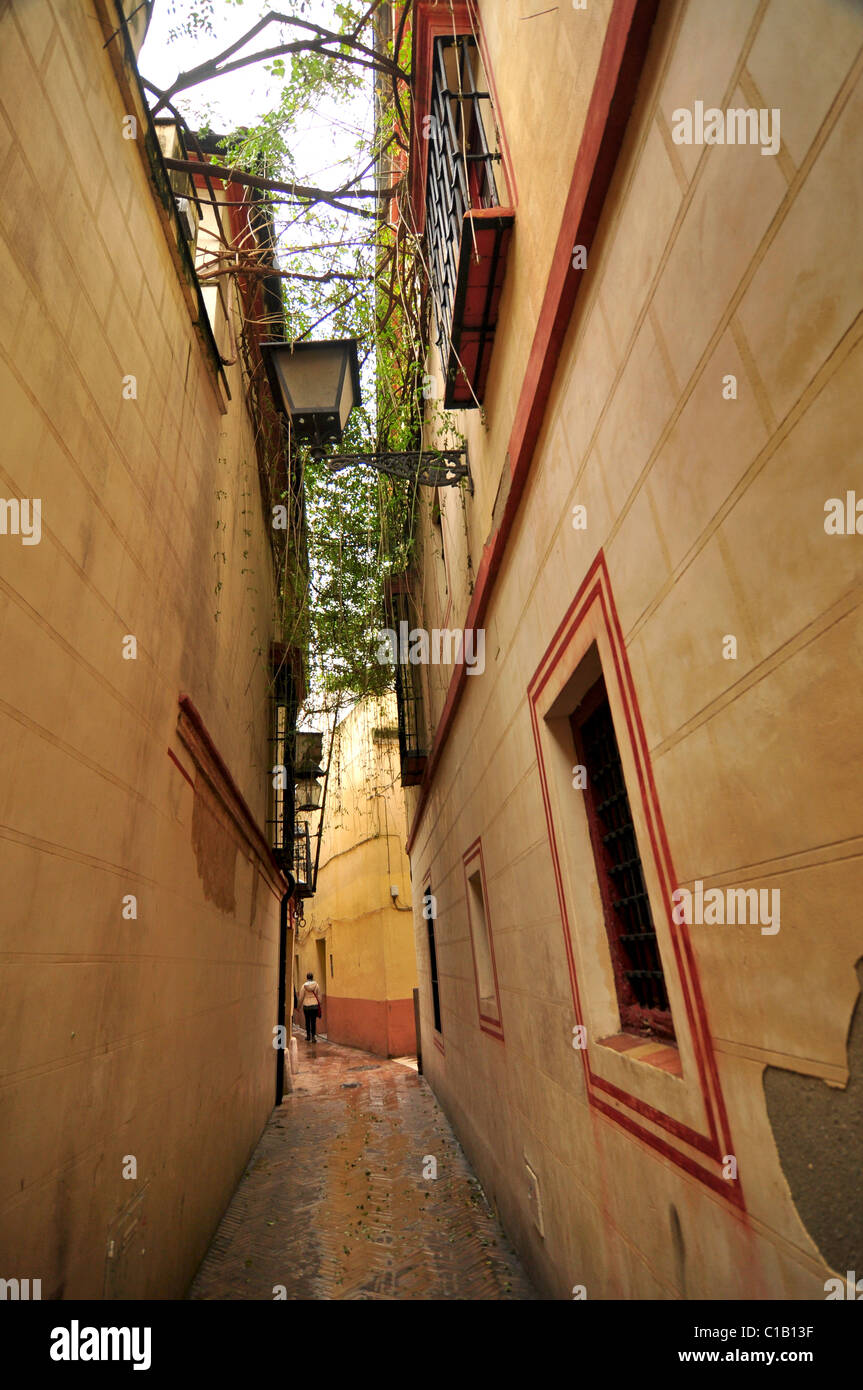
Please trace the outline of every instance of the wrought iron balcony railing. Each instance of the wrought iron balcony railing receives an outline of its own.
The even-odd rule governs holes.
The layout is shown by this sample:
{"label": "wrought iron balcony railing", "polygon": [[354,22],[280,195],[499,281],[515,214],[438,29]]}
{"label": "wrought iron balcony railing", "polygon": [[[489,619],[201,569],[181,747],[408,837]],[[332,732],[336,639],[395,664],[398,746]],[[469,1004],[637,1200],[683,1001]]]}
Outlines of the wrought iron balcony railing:
{"label": "wrought iron balcony railing", "polygon": [[477,45],[471,35],[436,38],[428,139],[429,143],[425,222],[430,275],[438,332],[437,341],[445,371],[445,407],[472,407],[482,402],[493,343],[513,218],[512,209],[500,205],[499,188],[503,188],[490,93],[485,87]]}

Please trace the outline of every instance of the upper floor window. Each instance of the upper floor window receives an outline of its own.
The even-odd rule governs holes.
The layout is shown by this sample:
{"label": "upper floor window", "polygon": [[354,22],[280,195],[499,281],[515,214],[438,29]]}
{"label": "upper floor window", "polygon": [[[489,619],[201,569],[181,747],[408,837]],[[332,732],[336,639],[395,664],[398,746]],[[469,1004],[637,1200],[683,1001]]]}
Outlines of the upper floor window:
{"label": "upper floor window", "polygon": [[503,167],[491,94],[477,43],[471,34],[437,36],[432,46],[432,74],[429,113],[423,117],[423,132],[428,144],[425,209],[426,246],[439,349],[444,372],[446,408],[469,408],[482,404],[497,321],[513,218]]}
{"label": "upper floor window", "polygon": [[395,685],[397,705],[401,779],[404,786],[418,785],[422,780],[427,761],[427,745],[420,669],[410,658],[410,632],[415,629],[415,610],[411,598],[408,573],[389,576],[384,582],[385,615],[395,646]]}

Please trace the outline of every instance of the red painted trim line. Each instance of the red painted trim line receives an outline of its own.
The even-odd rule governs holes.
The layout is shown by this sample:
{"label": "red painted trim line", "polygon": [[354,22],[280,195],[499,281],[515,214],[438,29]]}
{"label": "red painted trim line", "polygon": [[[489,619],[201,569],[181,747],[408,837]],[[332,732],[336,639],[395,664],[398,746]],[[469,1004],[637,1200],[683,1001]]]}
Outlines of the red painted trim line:
{"label": "red painted trim line", "polygon": [[194,781],[171,749],[169,748],[167,752],[168,757],[175,765],[194,792],[195,788]]}
{"label": "red painted trim line", "polygon": [[704,1184],[733,1204],[742,1208],[744,1204],[739,1185],[725,1181],[720,1176],[705,1169],[688,1155],[680,1152],[660,1137],[651,1133],[620,1112],[598,1100],[594,1099],[592,1104],[610,1120],[620,1125],[632,1136],[640,1140],[648,1147],[660,1153],[673,1164]]}
{"label": "red painted trim line", "polygon": [[[484,549],[464,628],[481,627],[529,474],[564,338],[584,272],[572,268],[572,248],[579,243],[589,244],[596,230],[637,89],[659,0],[616,0],[609,21],[540,314],[512,428],[509,447],[511,483],[500,525]],[[423,817],[434,776],[464,691],[467,672],[463,663],[453,673],[421,785],[420,795],[405,847],[410,853]]]}
{"label": "red painted trim line", "polygon": [[[181,694],[178,701],[181,713],[192,727],[193,732],[203,745],[228,790],[235,805],[233,809],[235,816],[250,844],[264,863],[274,872],[283,892],[288,892],[288,884],[269,845],[250,808],[217,748],[198,710],[189,696]],[[205,776],[205,769],[201,767],[201,771]]]}

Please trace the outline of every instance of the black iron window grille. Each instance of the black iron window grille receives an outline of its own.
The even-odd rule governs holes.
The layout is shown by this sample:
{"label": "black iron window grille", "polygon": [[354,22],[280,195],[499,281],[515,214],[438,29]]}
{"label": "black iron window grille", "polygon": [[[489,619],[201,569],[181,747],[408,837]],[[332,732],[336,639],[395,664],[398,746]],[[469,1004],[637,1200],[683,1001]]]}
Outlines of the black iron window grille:
{"label": "black iron window grille", "polygon": [[417,668],[406,664],[396,664],[396,691],[398,715],[399,745],[403,785],[416,785],[421,781],[427,755],[423,730],[423,704]]}
{"label": "black iron window grille", "polygon": [[434,1028],[438,1033],[442,1033],[437,956],[432,908],[433,900],[430,885],[425,891],[423,896],[424,912],[427,922],[430,975],[432,997]]}
{"label": "black iron window grille", "polygon": [[466,214],[501,207],[502,174],[491,95],[487,87],[476,42],[470,35],[440,37],[435,40],[430,118],[427,131],[429,148],[427,169],[425,226],[429,273],[437,327],[437,343],[446,374],[445,406],[475,404],[481,398],[496,321],[497,308],[512,217],[508,214],[484,228],[481,237],[476,229],[480,223],[466,223]]}
{"label": "black iron window grille", "polygon": [[269,728],[269,773],[271,782],[270,811],[267,824],[270,844],[282,871],[292,871],[293,851],[293,830],[295,818],[294,797],[293,743],[296,715],[296,707],[291,666],[281,645],[273,644]]}
{"label": "black iron window grille", "polygon": [[[409,786],[421,783],[427,759],[424,712],[420,667],[406,660],[396,659],[395,676],[401,778],[403,785]],[[414,627],[406,574],[390,577],[385,586],[385,608],[388,626],[396,634],[397,658],[407,657],[408,634]]]}
{"label": "black iron window grille", "polygon": [[313,878],[314,868],[310,827],[307,822],[297,821],[294,826],[292,869],[298,895],[303,896],[305,890],[306,894],[310,893],[313,887]]}
{"label": "black iron window grille", "polygon": [[438,38],[435,43],[429,147],[426,217],[431,278],[438,321],[438,346],[445,344],[451,323],[457,282],[459,249],[464,215],[472,207],[493,207],[499,204],[493,166],[501,155],[490,150],[480,103],[491,103],[490,93],[478,87],[478,51],[472,36]]}
{"label": "black iron window grille", "polygon": [[625,1031],[674,1038],[666,984],[611,712],[603,679],[593,686],[571,718],[577,758],[586,770],[586,809],[611,953],[622,1026]]}

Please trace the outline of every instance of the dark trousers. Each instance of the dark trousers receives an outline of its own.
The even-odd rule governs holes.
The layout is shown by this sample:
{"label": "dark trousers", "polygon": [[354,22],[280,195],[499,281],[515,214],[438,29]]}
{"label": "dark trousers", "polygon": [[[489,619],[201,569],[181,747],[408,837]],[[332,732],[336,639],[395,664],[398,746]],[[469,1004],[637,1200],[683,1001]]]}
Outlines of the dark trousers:
{"label": "dark trousers", "polygon": [[313,1006],[304,1006],[304,1010],[306,1025],[306,1034],[307,1040],[313,1040],[316,1036],[317,1012],[317,1005]]}

